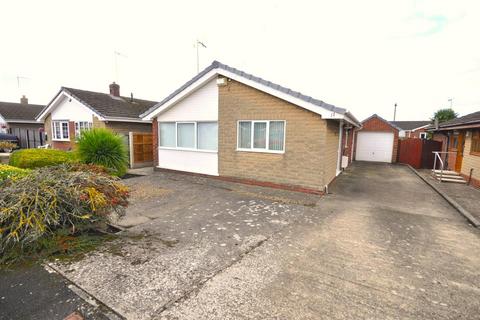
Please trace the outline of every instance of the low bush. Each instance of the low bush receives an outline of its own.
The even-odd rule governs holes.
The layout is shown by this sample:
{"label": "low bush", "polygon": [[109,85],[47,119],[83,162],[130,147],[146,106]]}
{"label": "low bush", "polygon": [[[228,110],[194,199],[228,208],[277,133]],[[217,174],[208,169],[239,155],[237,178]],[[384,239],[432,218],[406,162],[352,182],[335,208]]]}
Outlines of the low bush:
{"label": "low bush", "polygon": [[9,141],[5,141],[3,140],[1,141],[0,142],[0,151],[9,152],[17,148],[17,144],[13,143]]}
{"label": "low bush", "polygon": [[77,162],[77,155],[73,152],[51,149],[21,149],[23,150],[18,150],[12,153],[10,156],[9,164],[16,167],[23,168],[27,168],[31,169],[68,163]]}
{"label": "low bush", "polygon": [[5,180],[10,179],[14,180],[26,176],[30,171],[31,170],[23,169],[19,168],[8,165],[2,164],[0,164],[0,183]]}
{"label": "low bush", "polygon": [[128,203],[128,189],[119,179],[104,173],[101,167],[72,164],[67,164],[33,170],[27,175],[20,179],[14,180],[7,180],[0,193],[0,262],[6,263],[10,260],[14,260],[22,252],[30,252],[42,246],[45,241],[56,236],[59,230],[68,230],[70,235],[78,235],[78,231],[98,224],[107,222],[112,213],[122,216]]}
{"label": "low bush", "polygon": [[93,130],[84,131],[77,142],[77,148],[79,159],[86,164],[94,164],[103,166],[110,170],[115,176],[122,176],[126,173],[128,161],[128,156],[126,147],[122,137],[106,129],[91,129]]}

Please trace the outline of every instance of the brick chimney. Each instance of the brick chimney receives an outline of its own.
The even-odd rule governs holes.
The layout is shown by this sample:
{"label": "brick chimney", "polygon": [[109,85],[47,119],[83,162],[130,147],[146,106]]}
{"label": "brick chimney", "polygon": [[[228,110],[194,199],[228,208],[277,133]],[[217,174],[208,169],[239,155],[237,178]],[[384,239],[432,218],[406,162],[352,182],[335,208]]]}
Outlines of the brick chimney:
{"label": "brick chimney", "polygon": [[23,94],[20,100],[21,104],[28,104],[28,98],[24,95]]}
{"label": "brick chimney", "polygon": [[119,97],[120,95],[120,86],[114,82],[113,83],[109,85],[110,93],[113,96]]}

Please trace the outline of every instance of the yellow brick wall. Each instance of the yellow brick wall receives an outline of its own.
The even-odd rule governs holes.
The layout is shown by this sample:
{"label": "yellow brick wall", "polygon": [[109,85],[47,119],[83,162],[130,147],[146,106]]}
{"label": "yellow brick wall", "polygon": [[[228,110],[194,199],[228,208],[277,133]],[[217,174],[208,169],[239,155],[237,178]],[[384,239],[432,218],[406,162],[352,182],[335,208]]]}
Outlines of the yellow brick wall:
{"label": "yellow brick wall", "polygon": [[[305,187],[320,190],[335,177],[336,159],[338,144],[338,125],[322,119],[319,115],[306,110],[270,95],[232,80],[228,82],[228,85],[219,87],[219,175],[247,179]],[[278,154],[254,152],[236,151],[237,143],[237,120],[286,120],[286,128],[285,153]]]}
{"label": "yellow brick wall", "polygon": [[104,121],[100,121],[96,116],[92,116],[92,122],[93,128],[105,128],[106,126]]}
{"label": "yellow brick wall", "polygon": [[45,132],[47,135],[46,143],[48,144],[52,144],[52,123],[51,114],[47,114],[49,115],[45,118],[44,124],[44,128]]}
{"label": "yellow brick wall", "polygon": [[470,130],[469,137],[466,137],[465,141],[464,152],[464,156],[461,169],[461,173],[469,177],[470,171],[472,167],[474,169],[472,175],[474,179],[480,180],[480,156],[470,154],[471,147],[472,133]]}

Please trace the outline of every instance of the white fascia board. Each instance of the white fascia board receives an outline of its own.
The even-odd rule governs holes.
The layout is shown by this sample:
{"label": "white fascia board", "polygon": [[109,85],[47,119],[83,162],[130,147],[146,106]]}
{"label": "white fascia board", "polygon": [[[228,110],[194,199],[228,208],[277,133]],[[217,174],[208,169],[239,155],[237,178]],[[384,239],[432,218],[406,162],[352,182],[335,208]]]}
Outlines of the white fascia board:
{"label": "white fascia board", "polygon": [[73,99],[90,110],[91,110],[100,121],[104,121],[105,119],[89,106],[85,104],[73,96],[68,93],[64,90],[62,90],[57,96],[47,107],[37,118],[36,122],[43,122],[48,114],[52,112],[52,110],[56,107],[59,102],[61,98],[66,97],[70,99]]}
{"label": "white fascia board", "polygon": [[142,120],[152,120],[156,116],[161,113],[162,113],[181,100],[185,98],[196,90],[215,77],[218,73],[218,69],[214,69],[209,72],[186,88],[181,92],[174,97],[158,108],[154,110],[142,118]]}
{"label": "white fascia board", "polygon": [[431,125],[432,124],[428,124],[417,128],[415,128],[410,131],[416,131],[416,130],[425,128]]}
{"label": "white fascia board", "polygon": [[144,123],[148,124],[152,122],[151,120],[143,120],[139,118],[123,118],[115,117],[117,118],[111,117],[105,117],[107,118],[102,118],[101,122],[102,121],[119,122],[131,122],[140,123]]}
{"label": "white fascia board", "polygon": [[[5,122],[12,123],[19,123],[32,124],[43,123],[43,121],[29,120],[23,120],[11,119],[7,119],[9,120]],[[0,121],[1,123],[1,119],[0,117]]]}

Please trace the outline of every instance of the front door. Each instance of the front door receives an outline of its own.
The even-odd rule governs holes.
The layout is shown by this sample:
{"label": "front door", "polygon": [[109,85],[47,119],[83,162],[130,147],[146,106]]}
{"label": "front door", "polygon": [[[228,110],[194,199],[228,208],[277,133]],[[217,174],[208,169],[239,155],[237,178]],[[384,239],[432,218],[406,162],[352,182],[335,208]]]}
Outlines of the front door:
{"label": "front door", "polygon": [[465,136],[465,132],[460,132],[457,137],[456,146],[456,152],[455,171],[460,173],[462,165],[464,148]]}

